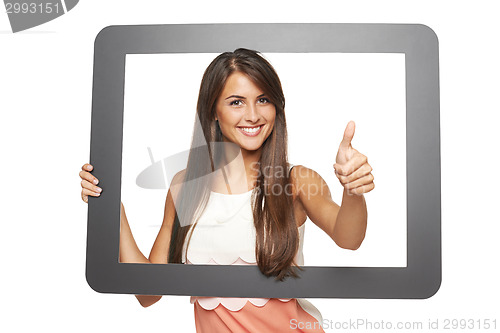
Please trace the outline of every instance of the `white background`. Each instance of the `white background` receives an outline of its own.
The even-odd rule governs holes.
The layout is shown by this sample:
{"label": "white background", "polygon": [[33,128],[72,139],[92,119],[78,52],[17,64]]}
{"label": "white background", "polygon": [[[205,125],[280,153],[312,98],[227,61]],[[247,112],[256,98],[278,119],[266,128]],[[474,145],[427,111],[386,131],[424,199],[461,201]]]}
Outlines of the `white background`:
{"label": "white background", "polygon": [[[376,178],[377,190],[366,196],[369,218],[367,236],[358,251],[347,251],[338,247],[320,228],[308,221],[305,226],[304,249],[305,266],[324,266],[406,267],[406,135],[405,54],[365,54],[341,53],[331,54],[305,53],[299,54],[265,54],[280,76],[285,96],[289,146],[289,161],[293,164],[302,164],[318,172],[329,185],[334,201],[341,204],[343,189],[332,168],[347,123],[351,118],[357,125],[352,145],[368,157]],[[155,162],[190,148],[198,92],[203,72],[217,54],[156,54],[152,55],[126,55],[124,123],[124,137],[122,157],[122,199],[136,242],[143,253],[149,253],[163,219],[166,191],[146,189],[136,185],[137,176],[151,165],[148,148],[152,151]],[[171,175],[186,167],[187,155],[183,166],[171,166],[167,161],[164,167],[177,168]],[[390,151],[385,144],[389,140],[393,140]]]}
{"label": "white background", "polygon": [[[363,319],[377,323],[407,321],[423,322],[425,328],[429,320],[464,319],[495,319],[500,327],[498,274],[499,230],[496,204],[500,198],[497,192],[498,142],[498,103],[500,68],[498,38],[500,30],[496,1],[256,1],[241,3],[230,1],[169,2],[161,1],[96,1],[86,0],[62,17],[24,33],[11,34],[6,14],[0,14],[0,132],[2,159],[0,166],[2,182],[0,219],[2,266],[1,282],[3,304],[1,330],[23,332],[43,331],[58,332],[114,331],[129,332],[194,332],[193,310],[188,298],[167,296],[150,308],[142,309],[133,296],[100,294],[93,291],[85,281],[86,206],[80,199],[79,169],[89,158],[93,49],[94,38],[103,27],[114,24],[275,22],[368,23],[421,23],[430,26],[439,37],[440,56],[443,277],[441,288],[435,296],[426,300],[367,300],[313,299],[325,319],[340,322]],[[388,138],[387,149],[391,150],[392,140]]]}

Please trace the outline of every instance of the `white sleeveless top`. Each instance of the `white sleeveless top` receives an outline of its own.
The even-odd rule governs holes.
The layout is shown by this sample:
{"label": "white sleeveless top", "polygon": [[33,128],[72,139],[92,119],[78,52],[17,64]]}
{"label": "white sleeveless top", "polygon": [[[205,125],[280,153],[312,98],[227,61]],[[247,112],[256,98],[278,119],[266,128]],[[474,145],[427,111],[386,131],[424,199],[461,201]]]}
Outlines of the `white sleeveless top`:
{"label": "white sleeveless top", "polygon": [[[253,221],[252,206],[251,198],[253,191],[249,191],[245,193],[229,195],[215,192],[211,192],[207,205],[195,228],[189,230],[186,240],[191,236],[186,259],[186,252],[187,240],[184,244],[182,255],[182,263],[191,264],[247,265],[257,265],[255,254],[256,240],[256,232]],[[197,301],[204,309],[209,310],[215,309],[220,304],[230,311],[239,311],[248,301],[257,306],[264,306],[270,298],[240,298],[218,297],[196,297],[191,297],[191,303]],[[322,324],[323,320],[320,313],[311,303],[304,299],[297,299],[298,303],[308,313],[314,317]],[[295,260],[298,265],[304,265],[303,250],[303,244],[305,223],[298,228],[299,234],[299,248]],[[285,303],[291,299],[279,299]]]}

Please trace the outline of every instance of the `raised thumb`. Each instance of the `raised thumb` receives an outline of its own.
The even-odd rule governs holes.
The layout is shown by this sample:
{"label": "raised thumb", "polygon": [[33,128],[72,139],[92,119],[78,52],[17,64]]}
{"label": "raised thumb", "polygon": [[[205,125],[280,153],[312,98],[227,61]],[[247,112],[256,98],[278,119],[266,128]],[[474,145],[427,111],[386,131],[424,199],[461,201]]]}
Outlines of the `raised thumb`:
{"label": "raised thumb", "polygon": [[344,133],[343,139],[340,145],[340,148],[348,148],[351,144],[355,131],[355,125],[354,121],[350,121],[347,125],[345,130]]}

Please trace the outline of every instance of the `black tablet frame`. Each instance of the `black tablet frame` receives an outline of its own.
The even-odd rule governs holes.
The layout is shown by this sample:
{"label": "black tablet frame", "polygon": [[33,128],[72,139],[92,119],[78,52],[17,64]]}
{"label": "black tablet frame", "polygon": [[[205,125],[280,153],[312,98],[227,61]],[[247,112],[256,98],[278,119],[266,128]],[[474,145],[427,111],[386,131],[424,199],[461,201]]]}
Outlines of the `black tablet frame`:
{"label": "black tablet frame", "polygon": [[[412,24],[204,24],[113,26],[106,27],[98,35],[95,42],[90,163],[95,166],[95,174],[104,190],[100,198],[89,198],[86,275],[89,285],[97,292],[135,294],[215,296],[223,297],[308,298],[428,298],[437,292],[441,283],[441,195],[438,39],[434,32],[426,25]],[[220,53],[234,50],[241,46],[265,53],[405,53],[406,90],[407,240],[407,267],[327,267],[305,266],[300,278],[278,282],[261,274],[256,266],[159,264],[141,264],[119,263],[118,256],[119,246],[125,59],[127,54],[182,53]]]}

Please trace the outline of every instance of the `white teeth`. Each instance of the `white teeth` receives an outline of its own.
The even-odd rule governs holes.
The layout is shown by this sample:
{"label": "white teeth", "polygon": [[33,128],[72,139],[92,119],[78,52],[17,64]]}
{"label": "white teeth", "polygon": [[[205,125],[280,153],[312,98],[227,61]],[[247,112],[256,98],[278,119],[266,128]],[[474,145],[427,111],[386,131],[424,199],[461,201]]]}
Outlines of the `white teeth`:
{"label": "white teeth", "polygon": [[253,128],[248,128],[242,127],[241,129],[246,132],[249,133],[256,133],[261,127],[260,125],[259,127]]}

